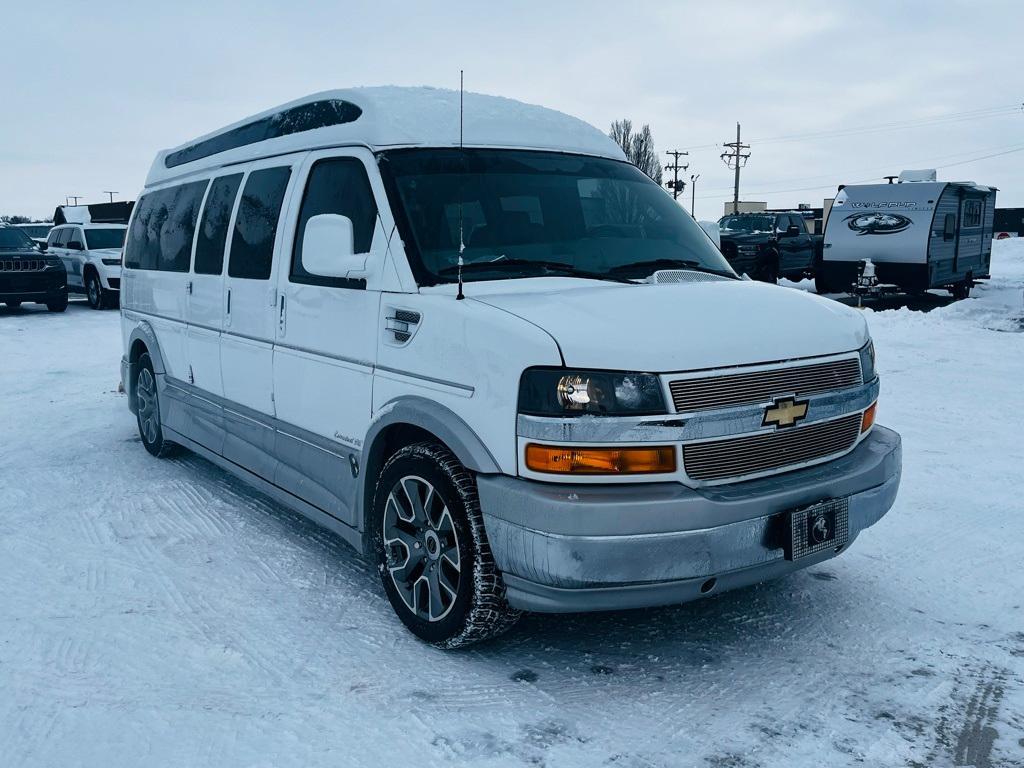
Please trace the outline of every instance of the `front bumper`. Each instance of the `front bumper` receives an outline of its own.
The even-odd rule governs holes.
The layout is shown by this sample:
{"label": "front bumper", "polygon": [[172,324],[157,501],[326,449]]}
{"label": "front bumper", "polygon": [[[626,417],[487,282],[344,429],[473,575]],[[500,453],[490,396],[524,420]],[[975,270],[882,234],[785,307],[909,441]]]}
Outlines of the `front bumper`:
{"label": "front bumper", "polygon": [[62,299],[66,291],[66,277],[63,270],[49,270],[45,271],[17,273],[6,273],[0,276],[0,302],[15,301],[46,303],[54,302]]}
{"label": "front bumper", "polygon": [[548,612],[615,610],[685,602],[708,594],[769,579],[838,555],[836,549],[794,562],[786,560],[777,533],[784,513],[829,498],[849,497],[849,543],[886,513],[895,500],[901,473],[901,442],[898,433],[878,426],[850,453],[829,463],[758,480],[695,490],[677,483],[622,485],[559,485],[532,482],[500,475],[478,477],[480,501],[492,553],[504,578],[510,605],[526,610]]}

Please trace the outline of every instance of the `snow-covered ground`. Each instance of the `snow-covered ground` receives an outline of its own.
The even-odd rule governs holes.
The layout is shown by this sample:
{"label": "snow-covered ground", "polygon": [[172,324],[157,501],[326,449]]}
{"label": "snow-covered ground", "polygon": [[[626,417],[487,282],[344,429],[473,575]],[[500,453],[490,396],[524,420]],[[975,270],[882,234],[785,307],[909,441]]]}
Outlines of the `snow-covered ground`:
{"label": "snow-covered ground", "polygon": [[884,383],[878,419],[902,432],[905,448],[903,486],[894,510],[841,557],[776,582],[676,608],[602,615],[528,617],[501,640],[463,652],[438,652],[413,640],[392,613],[373,571],[341,543],[192,455],[159,461],[145,453],[118,385],[118,315],[74,304],[65,315],[0,311],[0,766],[578,766],[1002,766],[1024,765],[1024,466],[1024,240],[996,243],[995,278],[966,301],[929,312],[868,312]]}

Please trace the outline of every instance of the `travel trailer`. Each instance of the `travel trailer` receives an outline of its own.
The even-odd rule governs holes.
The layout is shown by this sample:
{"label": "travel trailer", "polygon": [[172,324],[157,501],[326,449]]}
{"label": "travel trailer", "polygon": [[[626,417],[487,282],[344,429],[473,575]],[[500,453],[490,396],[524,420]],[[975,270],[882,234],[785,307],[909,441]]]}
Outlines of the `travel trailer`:
{"label": "travel trailer", "polygon": [[122,280],[123,383],[145,449],[159,457],[183,445],[337,533],[375,563],[385,592],[401,621],[421,639],[449,649],[490,637],[509,627],[520,611],[567,612],[632,608],[684,602],[785,574],[842,553],[893,505],[901,473],[901,438],[874,421],[879,390],[873,347],[863,314],[821,297],[740,279],[698,224],[599,130],[561,113],[487,95],[392,87],[324,92],[278,107],[157,155],[128,225]]}
{"label": "travel trailer", "polygon": [[856,282],[863,260],[871,259],[880,282],[892,284],[909,293],[919,293],[931,289],[949,289],[956,298],[967,297],[975,281],[989,277],[996,189],[971,182],[940,182],[935,180],[935,171],[903,172],[898,183],[842,186],[835,199],[825,227],[822,265],[816,280],[818,293],[845,292]]}

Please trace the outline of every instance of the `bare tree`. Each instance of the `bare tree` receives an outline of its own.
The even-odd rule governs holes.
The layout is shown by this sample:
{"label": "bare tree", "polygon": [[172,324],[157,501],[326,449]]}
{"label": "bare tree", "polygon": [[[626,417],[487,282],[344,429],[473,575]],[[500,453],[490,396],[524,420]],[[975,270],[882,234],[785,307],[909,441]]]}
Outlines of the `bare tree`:
{"label": "bare tree", "polygon": [[21,215],[2,215],[0,218],[0,222],[14,225],[15,224],[30,223],[34,220],[29,217]]}
{"label": "bare tree", "polygon": [[649,125],[645,124],[640,130],[634,132],[632,121],[628,119],[622,119],[612,123],[609,135],[623,150],[629,160],[660,185],[662,181],[662,167],[655,149],[653,138]]}

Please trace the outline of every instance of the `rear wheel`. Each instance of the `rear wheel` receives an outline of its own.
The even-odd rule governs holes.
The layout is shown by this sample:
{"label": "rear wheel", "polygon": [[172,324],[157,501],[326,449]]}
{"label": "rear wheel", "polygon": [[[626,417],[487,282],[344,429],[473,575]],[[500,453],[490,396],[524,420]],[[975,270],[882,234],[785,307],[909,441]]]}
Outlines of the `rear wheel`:
{"label": "rear wheel", "polygon": [[419,443],[400,449],[386,462],[376,488],[373,506],[373,546],[385,592],[402,622],[419,638],[441,648],[463,647],[501,634],[514,624],[519,614],[507,606],[504,586],[487,541],[474,478],[445,446],[435,443]]}
{"label": "rear wheel", "polygon": [[147,451],[157,457],[164,457],[172,453],[177,446],[163,437],[157,388],[155,375],[149,353],[144,353],[140,357],[136,366],[137,371],[134,392],[138,427],[141,439]]}

